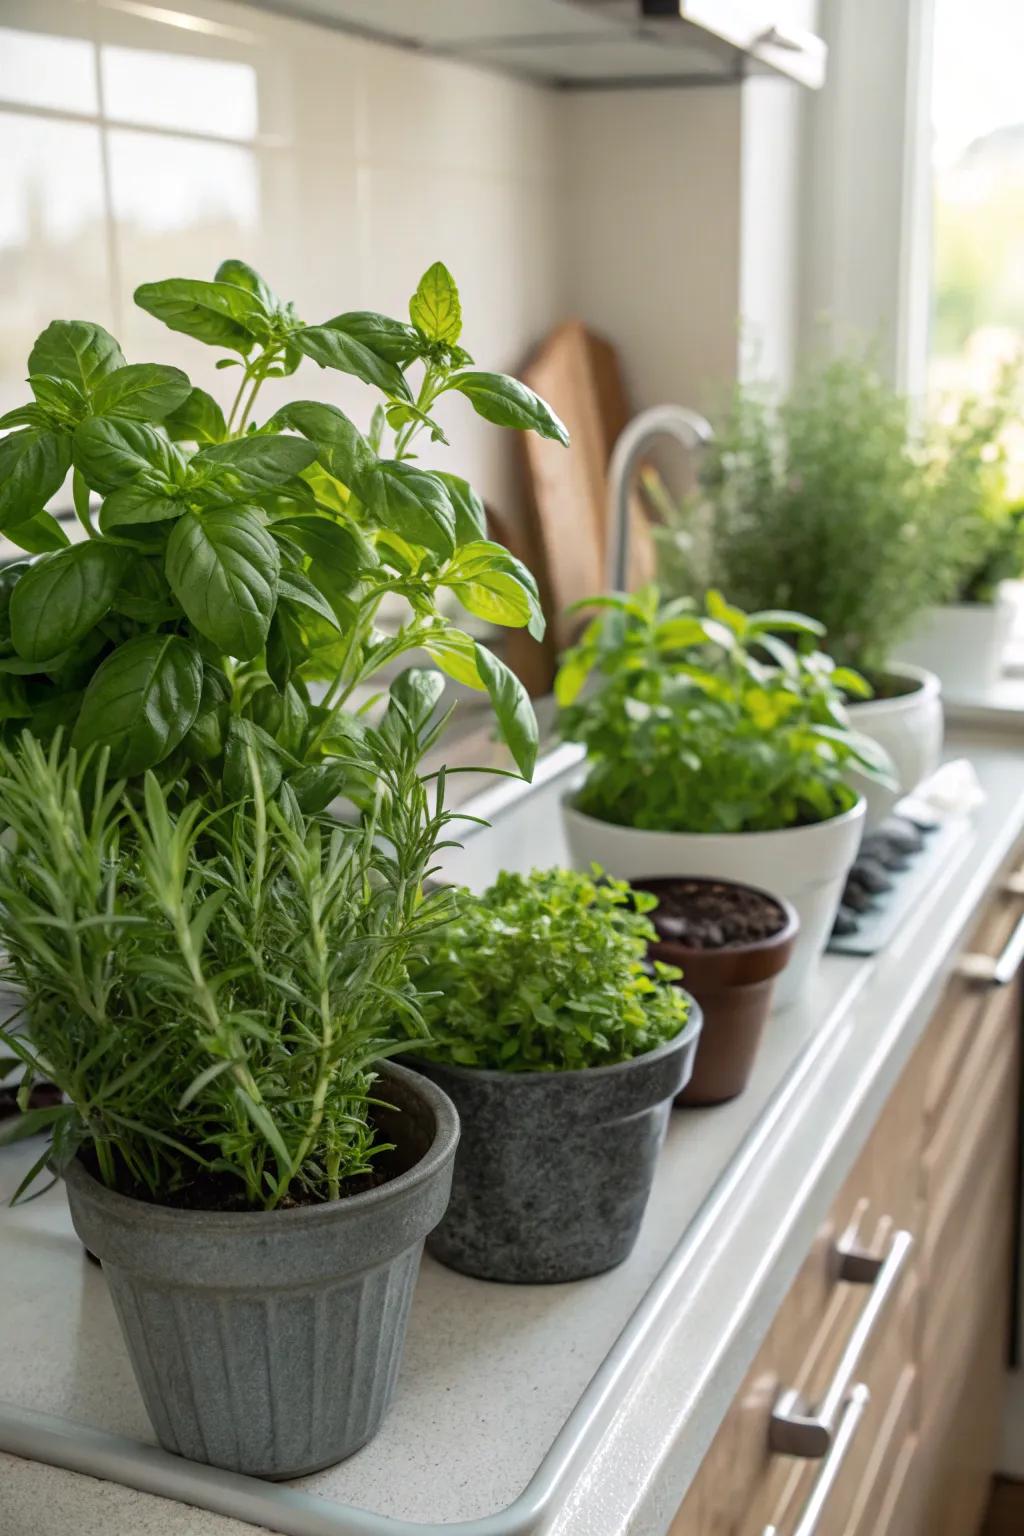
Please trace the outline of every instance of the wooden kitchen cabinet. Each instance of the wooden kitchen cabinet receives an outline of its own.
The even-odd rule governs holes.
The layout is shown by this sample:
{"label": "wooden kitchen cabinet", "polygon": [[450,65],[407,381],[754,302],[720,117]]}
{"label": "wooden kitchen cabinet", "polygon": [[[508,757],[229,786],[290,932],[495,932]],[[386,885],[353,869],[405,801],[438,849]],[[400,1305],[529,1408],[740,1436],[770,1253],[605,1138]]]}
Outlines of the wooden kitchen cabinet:
{"label": "wooden kitchen cabinet", "polygon": [[[892,1094],[779,1311],[670,1530],[677,1536],[976,1536],[983,1518],[996,1456],[1010,1320],[1017,1198],[1022,997],[1020,976],[998,974],[998,959],[1012,957],[1024,912],[1020,874],[1005,879],[986,905],[921,1041]],[[857,1356],[825,1433],[814,1421],[850,1355]],[[810,1416],[812,1424],[793,1429],[780,1421],[788,1392],[797,1394],[790,1414]]]}

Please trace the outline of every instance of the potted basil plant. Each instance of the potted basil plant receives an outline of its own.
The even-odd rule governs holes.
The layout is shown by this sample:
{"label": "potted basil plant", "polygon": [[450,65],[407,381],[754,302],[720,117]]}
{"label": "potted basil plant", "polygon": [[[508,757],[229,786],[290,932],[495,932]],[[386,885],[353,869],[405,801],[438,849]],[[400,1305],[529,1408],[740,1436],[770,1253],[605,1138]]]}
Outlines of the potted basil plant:
{"label": "potted basil plant", "polygon": [[703,459],[699,503],[682,508],[659,538],[666,555],[665,588],[671,595],[721,589],[739,607],[750,610],[788,609],[811,615],[823,625],[823,647],[839,665],[860,672],[872,684],[870,697],[854,692],[847,700],[857,731],[874,739],[893,761],[893,777],[887,784],[853,770],[853,787],[866,798],[868,825],[884,820],[901,792],[907,793],[939,765],[943,727],[940,682],[933,673],[896,658],[916,619],[945,595],[953,578],[955,532],[961,509],[954,496],[937,496],[925,434],[912,431],[909,403],[886,383],[866,355],[853,354],[809,363],[785,398],[759,383],[739,388]]}
{"label": "potted basil plant", "polygon": [[[348,827],[301,811],[290,788],[267,801],[256,771],[253,798],[211,814],[196,800],[179,809],[151,771],[138,795],[107,776],[106,752],[46,749],[26,733],[17,747],[0,748],[0,818],[12,834],[0,849],[0,918],[7,954],[4,975],[22,997],[27,1027],[0,1028],[0,1040],[26,1068],[22,1094],[49,1078],[66,1096],[58,1105],[27,1111],[21,1130],[51,1137],[17,1194],[48,1170],[64,1176],[74,1227],[103,1268],[147,1411],[164,1449],[235,1471],[273,1478],[299,1476],[350,1455],[376,1431],[394,1387],[422,1241],[446,1207],[458,1130],[455,1109],[434,1084],[384,1060],[396,1048],[383,1027],[389,1001],[407,990],[404,956],[442,916],[443,896],[417,899],[418,859],[407,851],[385,857],[376,838],[398,829],[385,803],[380,826]],[[397,790],[411,790],[425,843],[441,831],[407,771],[416,743],[392,752],[380,741]]]}
{"label": "potted basil plant", "polygon": [[447,1214],[428,1240],[428,1251],[450,1267],[486,1279],[526,1283],[569,1281],[604,1271],[625,1259],[635,1243],[674,1096],[689,1077],[700,1027],[700,1011],[674,982],[679,972],[657,963],[651,975],[644,964],[647,944],[656,936],[645,914],[654,898],[632,898],[624,882],[552,868],[524,876],[505,872],[481,896],[458,892],[458,917],[432,937],[411,970],[430,1040],[417,1046],[409,1063],[444,1089],[458,1107],[462,1131]]}
{"label": "potted basil plant", "polygon": [[[287,780],[305,811],[325,806],[347,781],[351,718],[379,678],[416,651],[458,683],[487,692],[519,772],[529,777],[536,754],[536,723],[524,688],[502,661],[446,615],[450,595],[468,614],[542,634],[543,619],[535,581],[525,566],[487,536],[482,502],[461,476],[422,468],[416,456],[420,438],[446,442],[439,414],[456,393],[488,421],[567,441],[564,428],[544,402],[513,378],[476,369],[462,343],[462,315],[457,286],[441,262],[427,270],[410,301],[408,322],[361,310],[307,325],[246,263],[228,259],[211,280],[177,278],[141,285],[135,302],[167,326],[214,350],[234,384],[234,401],[227,410],[176,367],[126,362],[116,339],[92,321],[54,321],[39,335],[27,362],[33,399],[0,419],[0,531],[31,556],[0,571],[0,670],[3,730],[29,729],[46,739],[60,726],[77,747],[108,746],[111,772],[135,778],[150,769],[200,795],[221,784],[240,794],[253,754],[268,793]],[[256,408],[266,380],[289,378],[311,362],[365,382],[377,400],[365,430],[334,406],[300,396],[260,421]],[[74,505],[84,536],[74,544],[49,507],[70,472]],[[384,603],[404,617],[389,631],[375,622]]]}
{"label": "potted basil plant", "polygon": [[699,876],[745,882],[790,901],[799,915],[800,929],[791,961],[779,981],[776,998],[780,1006],[798,997],[826,943],[863,829],[865,802],[846,782],[851,767],[885,783],[887,765],[876,744],[852,730],[844,695],[870,693],[862,677],[815,649],[822,626],[803,615],[778,610],[744,614],[712,590],[702,613],[683,599],[662,606],[656,587],[593,600],[599,612],[562,660],[556,682],[563,737],[587,746],[585,777],[562,801],[572,859],[579,868],[597,862],[620,878]]}

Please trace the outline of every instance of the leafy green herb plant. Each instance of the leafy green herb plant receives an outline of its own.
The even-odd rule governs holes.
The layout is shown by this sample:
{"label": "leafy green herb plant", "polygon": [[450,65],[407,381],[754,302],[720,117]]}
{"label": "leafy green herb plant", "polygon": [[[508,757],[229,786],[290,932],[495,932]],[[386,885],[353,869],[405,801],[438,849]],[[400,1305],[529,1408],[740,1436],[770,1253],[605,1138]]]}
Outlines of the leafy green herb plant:
{"label": "leafy green herb plant", "polygon": [[449,817],[437,797],[431,801],[418,774],[420,742],[408,726],[408,712],[393,703],[370,745],[387,789],[359,828],[302,812],[288,785],[270,800],[253,765],[253,797],[217,812],[194,800],[180,809],[151,769],[144,777],[142,801],[107,775],[107,749],[65,752],[58,737],[47,749],[26,733],[14,747],[0,747],[0,818],[9,830],[0,853],[0,924],[6,948],[5,976],[22,998],[24,1022],[0,1027],[0,1042],[26,1069],[19,1100],[25,1108],[35,1080],[50,1079],[68,1102],[27,1112],[7,1127],[6,1140],[47,1130],[52,1143],[25,1179],[22,1191],[49,1165],[59,1170],[79,1153],[108,1188],[162,1204],[244,1211],[335,1199],[371,1171],[382,1148],[371,1119],[375,1063],[396,1048],[383,1023],[397,1007],[413,1033],[418,1012],[407,985],[405,958],[449,914],[447,894],[422,895],[422,884]]}
{"label": "leafy green herb plant", "polygon": [[415,1050],[440,1062],[514,1072],[557,1072],[628,1062],[677,1035],[687,1021],[687,995],[670,983],[680,975],[677,969],[659,964],[653,977],[644,964],[648,944],[656,934],[646,914],[656,903],[652,896],[632,892],[624,882],[606,878],[596,868],[589,874],[557,869],[535,870],[528,876],[505,872],[480,896],[458,891],[458,916],[434,934],[410,969],[432,1044]]}
{"label": "leafy green herb plant", "polygon": [[[308,325],[244,261],[228,260],[210,281],[176,278],[139,287],[135,302],[172,329],[223,353],[216,366],[235,371],[237,385],[228,411],[175,367],[127,363],[115,338],[90,321],[53,321],[37,339],[27,363],[33,399],[0,420],[0,530],[31,556],[0,571],[0,720],[47,738],[60,726],[76,747],[108,747],[111,772],[131,778],[153,769],[165,780],[187,773],[194,788],[223,780],[236,792],[253,754],[268,792],[288,780],[306,811],[324,806],[339,787],[338,757],[352,756],[347,720],[375,678],[410,652],[423,651],[444,674],[488,693],[520,773],[530,776],[536,752],[536,725],[525,691],[502,661],[443,615],[443,593],[451,593],[468,613],[542,634],[544,621],[533,576],[486,533],[483,504],[464,479],[423,468],[415,457],[418,440],[446,441],[437,415],[452,392],[462,395],[488,421],[567,441],[563,426],[545,403],[513,377],[477,370],[463,347],[459,292],[443,263],[428,269],[411,300],[408,323],[371,312],[348,312]],[[379,397],[365,432],[334,406],[301,397],[259,421],[256,406],[264,380],[293,375],[306,360],[359,378]],[[85,540],[74,545],[48,507],[69,472]],[[403,598],[404,621],[390,634],[375,625],[381,604]]]}
{"label": "leafy green herb plant", "polygon": [[843,698],[871,694],[863,678],[817,649],[823,626],[802,615],[778,609],[745,614],[711,590],[703,613],[684,598],[661,605],[657,588],[649,587],[631,596],[613,595],[580,605],[599,609],[577,644],[564,655],[556,681],[563,737],[586,744],[588,773],[576,803],[583,813],[621,826],[669,832],[724,833],[774,830],[827,820],[849,809],[857,798],[845,781],[853,766],[884,779],[887,762],[874,743],[851,730]]}
{"label": "leafy green herb plant", "polygon": [[907,402],[887,385],[865,357],[852,355],[809,367],[784,400],[762,385],[740,387],[704,458],[701,497],[676,511],[660,497],[657,510],[667,524],[661,533],[663,583],[669,593],[701,596],[709,587],[723,591],[743,610],[790,608],[813,616],[824,626],[825,646],[838,663],[880,677],[894,648],[923,608],[947,598],[956,581],[955,533],[963,504],[950,483],[940,496],[926,440],[912,430]]}
{"label": "leafy green herb plant", "polygon": [[993,603],[1000,581],[1018,578],[1024,571],[1024,507],[1014,507],[1008,493],[1005,429],[1020,413],[1021,365],[1005,367],[994,390],[987,396],[970,395],[961,401],[950,422],[938,421],[932,425],[929,473],[934,495],[950,528],[948,547],[953,576],[943,600],[961,603]]}

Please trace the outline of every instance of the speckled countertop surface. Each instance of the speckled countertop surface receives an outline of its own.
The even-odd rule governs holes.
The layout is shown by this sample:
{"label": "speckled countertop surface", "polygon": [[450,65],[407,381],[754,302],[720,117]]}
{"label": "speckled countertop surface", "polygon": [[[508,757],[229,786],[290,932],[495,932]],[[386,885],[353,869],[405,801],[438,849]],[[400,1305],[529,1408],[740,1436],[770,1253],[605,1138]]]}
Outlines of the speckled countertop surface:
{"label": "speckled countertop surface", "polygon": [[[603,1278],[552,1288],[490,1286],[424,1263],[395,1404],[379,1437],[350,1461],[296,1485],[326,1501],[428,1525],[477,1520],[505,1509],[526,1487],[620,1333],[675,1250],[675,1288],[635,1339],[615,1391],[592,1406],[567,1451],[559,1488],[528,1528],[581,1536],[664,1531],[811,1238],[924,1024],[950,956],[1024,824],[1023,732],[973,732],[952,737],[950,751],[974,760],[988,797],[938,879],[887,953],[873,960],[827,958],[804,1002],[773,1019],[751,1086],[740,1100],[716,1110],[675,1114],[639,1244],[629,1262]],[[69,1224],[61,1190],[1,1216],[0,1399],[152,1442],[101,1276],[85,1262]],[[16,1536],[238,1536],[252,1526],[31,1461],[0,1455],[0,1534]],[[451,875],[477,883],[500,865],[551,862],[563,856],[557,804],[561,786],[553,782],[451,860]],[[0,1154],[0,1199],[15,1186],[27,1154],[14,1148]],[[798,1061],[804,1065],[799,1094],[779,1095]],[[748,1155],[754,1126],[763,1138],[756,1158]]]}

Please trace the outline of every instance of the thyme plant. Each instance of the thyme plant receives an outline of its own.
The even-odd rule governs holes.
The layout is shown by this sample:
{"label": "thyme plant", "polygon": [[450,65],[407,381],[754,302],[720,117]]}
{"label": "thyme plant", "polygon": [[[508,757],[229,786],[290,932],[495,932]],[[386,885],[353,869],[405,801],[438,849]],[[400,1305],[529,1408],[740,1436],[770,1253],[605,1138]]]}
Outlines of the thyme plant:
{"label": "thyme plant", "polygon": [[20,1195],[49,1164],[57,1169],[81,1152],[107,1187],[159,1203],[230,1209],[271,1209],[297,1201],[332,1200],[369,1173],[383,1150],[372,1122],[374,1063],[396,1049],[382,1022],[398,1007],[411,1031],[418,1015],[407,985],[405,956],[447,917],[448,896],[421,892],[449,816],[443,807],[443,778],[431,797],[418,772],[422,730],[394,703],[370,742],[382,784],[360,828],[302,812],[290,787],[269,799],[254,766],[252,798],[213,812],[194,800],[181,808],[151,770],[144,777],[142,803],[109,775],[108,750],[64,751],[58,737],[47,749],[26,733],[17,745],[0,747],[0,817],[10,830],[0,851],[0,922],[7,951],[3,974],[23,999],[22,1020],[0,1027],[0,1041],[23,1065],[22,1106],[37,1078],[56,1082],[68,1102],[25,1114],[7,1129],[7,1139],[47,1130],[52,1142],[25,1179]]}
{"label": "thyme plant", "polygon": [[[911,430],[907,401],[888,387],[866,358],[850,355],[808,368],[784,400],[763,386],[740,387],[705,456],[699,502],[668,513],[668,526],[659,539],[664,553],[662,576],[668,591],[699,596],[710,587],[723,591],[743,610],[789,608],[815,617],[824,627],[825,647],[838,663],[880,676],[893,649],[921,609],[948,596],[955,578],[954,536],[961,507],[956,497],[937,495],[926,442]],[[660,497],[658,511],[664,518],[667,504]]]}
{"label": "thyme plant", "polygon": [[656,931],[646,914],[657,900],[593,869],[590,874],[558,869],[535,870],[528,876],[505,872],[480,896],[458,892],[458,916],[434,935],[410,969],[431,1038],[429,1045],[416,1044],[416,1052],[459,1065],[510,1071],[552,1071],[575,1070],[627,1061],[676,1036],[689,1016],[686,995],[670,983],[682,974],[677,968],[657,963],[652,976],[643,962]]}
{"label": "thyme plant", "polygon": [[575,802],[580,810],[603,821],[641,829],[698,833],[726,833],[773,830],[825,820],[849,809],[857,798],[845,780],[852,766],[885,779],[887,760],[874,743],[851,730],[843,696],[871,694],[866,681],[816,648],[823,626],[803,615],[777,609],[745,614],[712,590],[701,613],[685,598],[661,605],[658,589],[651,586],[633,595],[614,595],[579,605],[600,610],[563,658],[555,685],[564,737],[587,745],[587,776]]}

